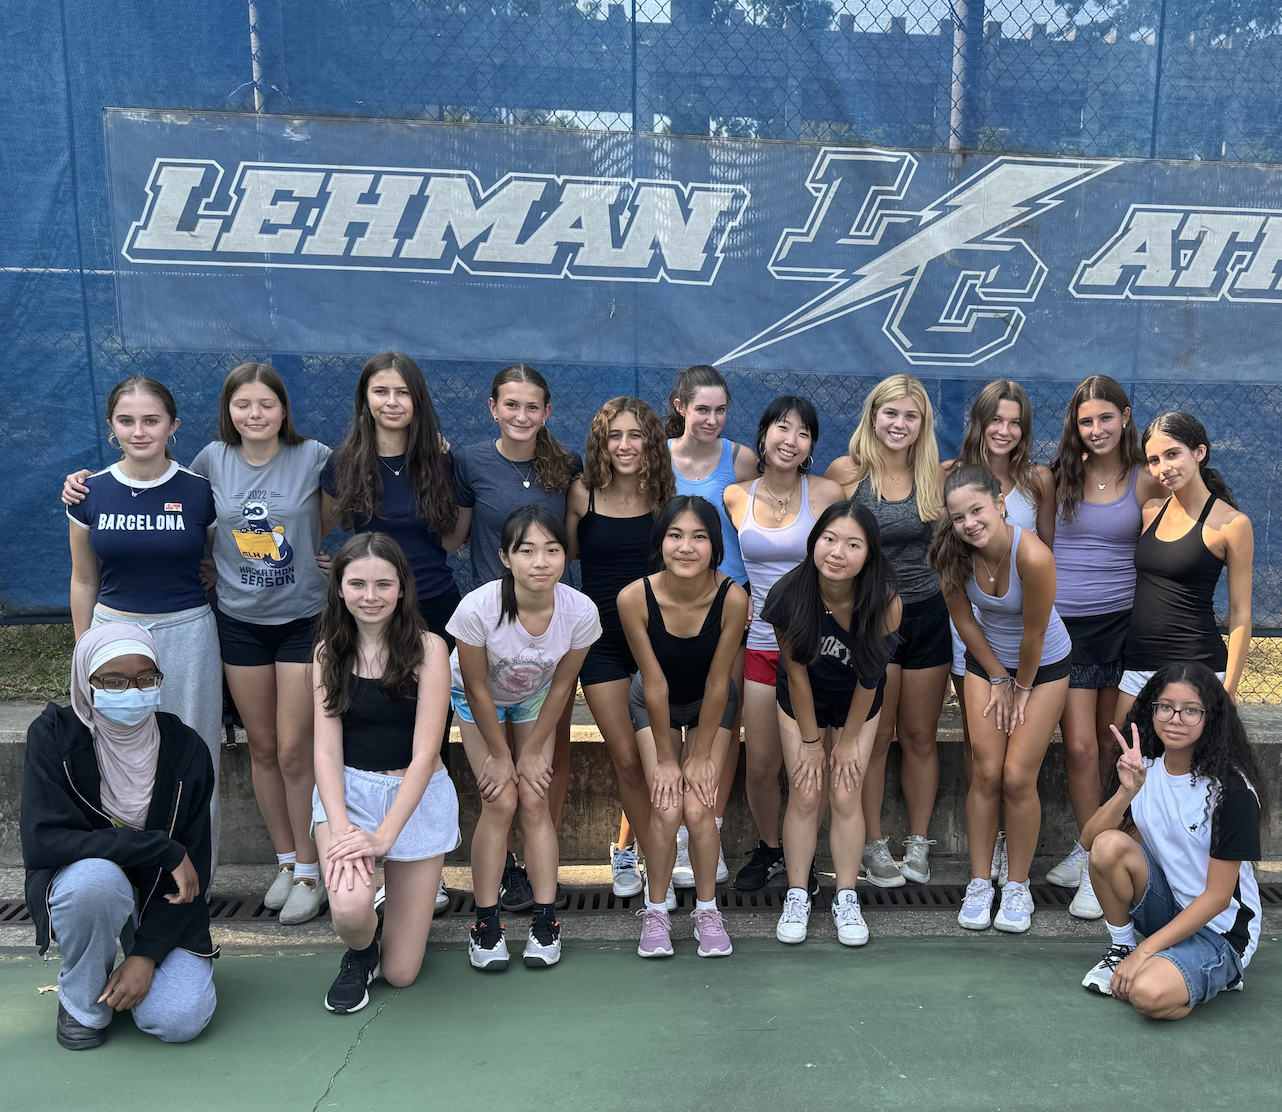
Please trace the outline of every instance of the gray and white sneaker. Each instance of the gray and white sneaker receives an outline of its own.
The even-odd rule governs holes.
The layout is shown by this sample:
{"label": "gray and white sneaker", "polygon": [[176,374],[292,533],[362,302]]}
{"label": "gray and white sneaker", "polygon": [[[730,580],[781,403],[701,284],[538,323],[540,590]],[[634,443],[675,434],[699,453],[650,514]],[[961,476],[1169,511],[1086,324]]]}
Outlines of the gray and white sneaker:
{"label": "gray and white sneaker", "polygon": [[[443,878],[440,881],[434,909],[437,914],[448,909],[450,902],[450,897]],[[384,892],[384,889],[379,890]]]}
{"label": "gray and white sneaker", "polygon": [[895,864],[888,848],[888,839],[884,837],[865,845],[862,862],[866,877],[870,883],[878,887],[891,888],[904,886],[906,882],[900,870]]}
{"label": "gray and white sneaker", "polygon": [[1132,947],[1124,945],[1113,945],[1096,965],[1083,978],[1082,985],[1089,990],[1104,995],[1111,996],[1111,979],[1117,967],[1132,951]]}
{"label": "gray and white sneaker", "polygon": [[844,889],[836,893],[831,909],[834,922],[837,928],[839,942],[844,946],[857,947],[865,945],[869,938],[869,930],[863,918],[857,894],[854,889]]}
{"label": "gray and white sneaker", "polygon": [[973,878],[968,884],[961,909],[958,915],[958,924],[965,929],[974,930],[985,930],[991,926],[991,910],[994,897],[994,889],[991,881],[986,881],[982,878]]}
{"label": "gray and white sneaker", "polygon": [[294,882],[294,864],[281,865],[279,871],[263,898],[263,906],[270,910],[280,911],[285,905]]}
{"label": "gray and white sneaker", "polygon": [[799,944],[807,938],[808,921],[811,908],[810,896],[803,889],[790,888],[787,892],[783,909],[777,925],[776,936],[779,941],[788,944]]}
{"label": "gray and white sneaker", "polygon": [[327,890],[325,886],[317,881],[303,878],[294,881],[285,904],[278,915],[278,922],[284,925],[298,925],[316,918],[328,903]]}
{"label": "gray and white sneaker", "polygon": [[937,841],[920,835],[910,834],[904,841],[905,851],[899,871],[903,877],[915,883],[924,884],[929,883],[931,875],[929,864],[929,847],[934,845]]}
{"label": "gray and white sneaker", "polygon": [[611,843],[612,892],[617,897],[630,897],[639,895],[642,891],[643,885],[638,864],[638,858],[635,845],[627,847],[620,847]]}
{"label": "gray and white sneaker", "polygon": [[1103,910],[1095,895],[1089,873],[1089,868],[1084,868],[1081,873],[1079,887],[1069,907],[1070,914],[1077,918],[1087,920],[1095,920],[1103,917]]}
{"label": "gray and white sneaker", "polygon": [[530,928],[523,956],[524,965],[528,968],[540,968],[549,967],[558,963],[561,955],[560,922],[551,916],[535,916]]}
{"label": "gray and white sneaker", "polygon": [[1088,862],[1088,852],[1076,841],[1070,854],[1047,873],[1047,883],[1066,888],[1077,888],[1082,881]]}
{"label": "gray and white sneaker", "polygon": [[995,844],[990,874],[990,878],[998,887],[1002,887],[1007,883],[1009,876],[1009,866],[1005,832],[999,830]]}
{"label": "gray and white sneaker", "polygon": [[993,920],[993,926],[998,930],[1009,933],[1023,933],[1030,929],[1034,905],[1028,883],[1008,881],[1002,890],[1001,904]]}
{"label": "gray and white sneaker", "polygon": [[723,848],[719,846],[719,851],[716,875],[716,884],[720,885],[728,882],[730,878],[728,868],[724,856]]}
{"label": "gray and white sneaker", "polygon": [[470,930],[469,945],[469,962],[475,968],[485,971],[495,972],[507,970],[509,960],[509,954],[503,928],[498,917],[494,917],[474,923]]}
{"label": "gray and white sneaker", "polygon": [[694,873],[689,854],[688,834],[684,836],[678,832],[677,841],[677,851],[672,876],[672,883],[674,887],[684,889],[693,888],[695,884]]}

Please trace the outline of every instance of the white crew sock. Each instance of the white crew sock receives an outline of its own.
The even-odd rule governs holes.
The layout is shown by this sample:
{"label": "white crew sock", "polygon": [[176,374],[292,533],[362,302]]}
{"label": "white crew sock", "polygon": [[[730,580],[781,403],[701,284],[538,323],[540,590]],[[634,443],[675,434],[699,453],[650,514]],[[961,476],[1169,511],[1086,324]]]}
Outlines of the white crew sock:
{"label": "white crew sock", "polygon": [[715,819],[716,826],[719,832],[723,827],[724,817],[719,817]]}
{"label": "white crew sock", "polygon": [[284,867],[288,865],[294,865],[296,862],[296,853],[293,851],[283,854],[276,854],[279,866]]}
{"label": "white crew sock", "polygon": [[713,910],[717,910],[717,902],[715,898],[709,901],[704,901],[696,899],[696,909],[702,911]]}
{"label": "white crew sock", "polygon": [[1112,941],[1114,945],[1129,947],[1133,949],[1137,946],[1137,940],[1133,920],[1128,919],[1127,923],[1122,926],[1115,926],[1110,923],[1106,923]]}
{"label": "white crew sock", "polygon": [[657,903],[653,902],[647,896],[646,903],[646,909],[649,911],[654,911],[663,912],[666,916],[667,912],[666,898]]}
{"label": "white crew sock", "polygon": [[309,879],[316,882],[319,882],[319,862],[311,863],[295,863],[294,874],[296,880]]}

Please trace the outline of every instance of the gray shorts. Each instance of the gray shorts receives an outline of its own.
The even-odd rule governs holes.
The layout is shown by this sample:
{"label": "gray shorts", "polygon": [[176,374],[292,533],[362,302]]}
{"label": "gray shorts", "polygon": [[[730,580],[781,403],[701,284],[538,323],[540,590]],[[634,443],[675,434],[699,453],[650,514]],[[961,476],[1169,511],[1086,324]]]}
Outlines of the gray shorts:
{"label": "gray shorts", "polygon": [[[440,856],[457,848],[461,844],[458,801],[454,786],[446,770],[442,768],[432,776],[420,801],[387,854],[385,859],[396,861],[418,861]],[[373,832],[379,827],[395,800],[403,778],[344,766],[345,802],[349,820],[366,831]],[[317,789],[313,790],[312,824],[328,821]]]}
{"label": "gray shorts", "polygon": [[[651,726],[645,702],[641,675],[639,670],[633,678],[629,691],[628,708],[634,732]],[[702,703],[701,699],[689,704],[669,706],[670,728],[679,729],[697,726]],[[739,697],[737,688],[733,681],[729,685],[726,704],[720,723],[722,728],[732,730],[739,703]]]}

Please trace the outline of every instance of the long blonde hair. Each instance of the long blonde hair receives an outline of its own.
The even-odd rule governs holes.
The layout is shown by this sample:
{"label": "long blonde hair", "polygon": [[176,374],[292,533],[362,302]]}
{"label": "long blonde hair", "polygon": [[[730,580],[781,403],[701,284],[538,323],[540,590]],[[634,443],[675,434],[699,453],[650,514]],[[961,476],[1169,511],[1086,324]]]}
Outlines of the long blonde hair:
{"label": "long blonde hair", "polygon": [[924,522],[936,523],[944,512],[944,504],[939,487],[939,455],[933,427],[933,410],[923,385],[914,377],[907,374],[895,374],[881,381],[869,393],[864,404],[859,424],[850,438],[848,450],[859,483],[871,477],[880,501],[886,472],[883,448],[874,433],[874,417],[881,407],[901,397],[907,397],[923,413],[920,434],[908,452],[920,518]]}

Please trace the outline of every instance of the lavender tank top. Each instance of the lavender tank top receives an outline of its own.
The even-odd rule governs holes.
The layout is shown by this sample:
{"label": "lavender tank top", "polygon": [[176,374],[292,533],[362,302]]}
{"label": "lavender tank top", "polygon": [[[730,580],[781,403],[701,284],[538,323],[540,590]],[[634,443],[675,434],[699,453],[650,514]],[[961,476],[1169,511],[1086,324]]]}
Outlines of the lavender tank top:
{"label": "lavender tank top", "polygon": [[805,558],[809,533],[816,520],[809,506],[807,477],[803,476],[800,483],[798,514],[793,523],[780,528],[764,528],[756,522],[754,514],[755,493],[760,480],[755,481],[750,488],[748,505],[739,534],[740,551],[750,584],[753,601],[753,618],[748,634],[747,647],[759,651],[778,651],[774,627],[760,619],[767,594],[781,576],[795,567]]}
{"label": "lavender tank top", "polygon": [[1077,618],[1115,613],[1132,609],[1136,582],[1135,551],[1142,529],[1142,512],[1135,495],[1139,465],[1132,469],[1125,493],[1115,501],[1104,503],[1079,502],[1073,522],[1057,521],[1053,549],[1057,573],[1056,609],[1065,616]]}
{"label": "lavender tank top", "polygon": [[[989,645],[1001,663],[1013,674],[1019,663],[1020,648],[1024,633],[1022,581],[1017,568],[1017,554],[1023,529],[1015,526],[1009,556],[1009,585],[1003,596],[991,596],[981,591],[973,576],[966,583],[967,596],[975,608],[980,626]],[[1056,609],[1052,605],[1039,666],[1054,663],[1069,655],[1073,643]]]}

